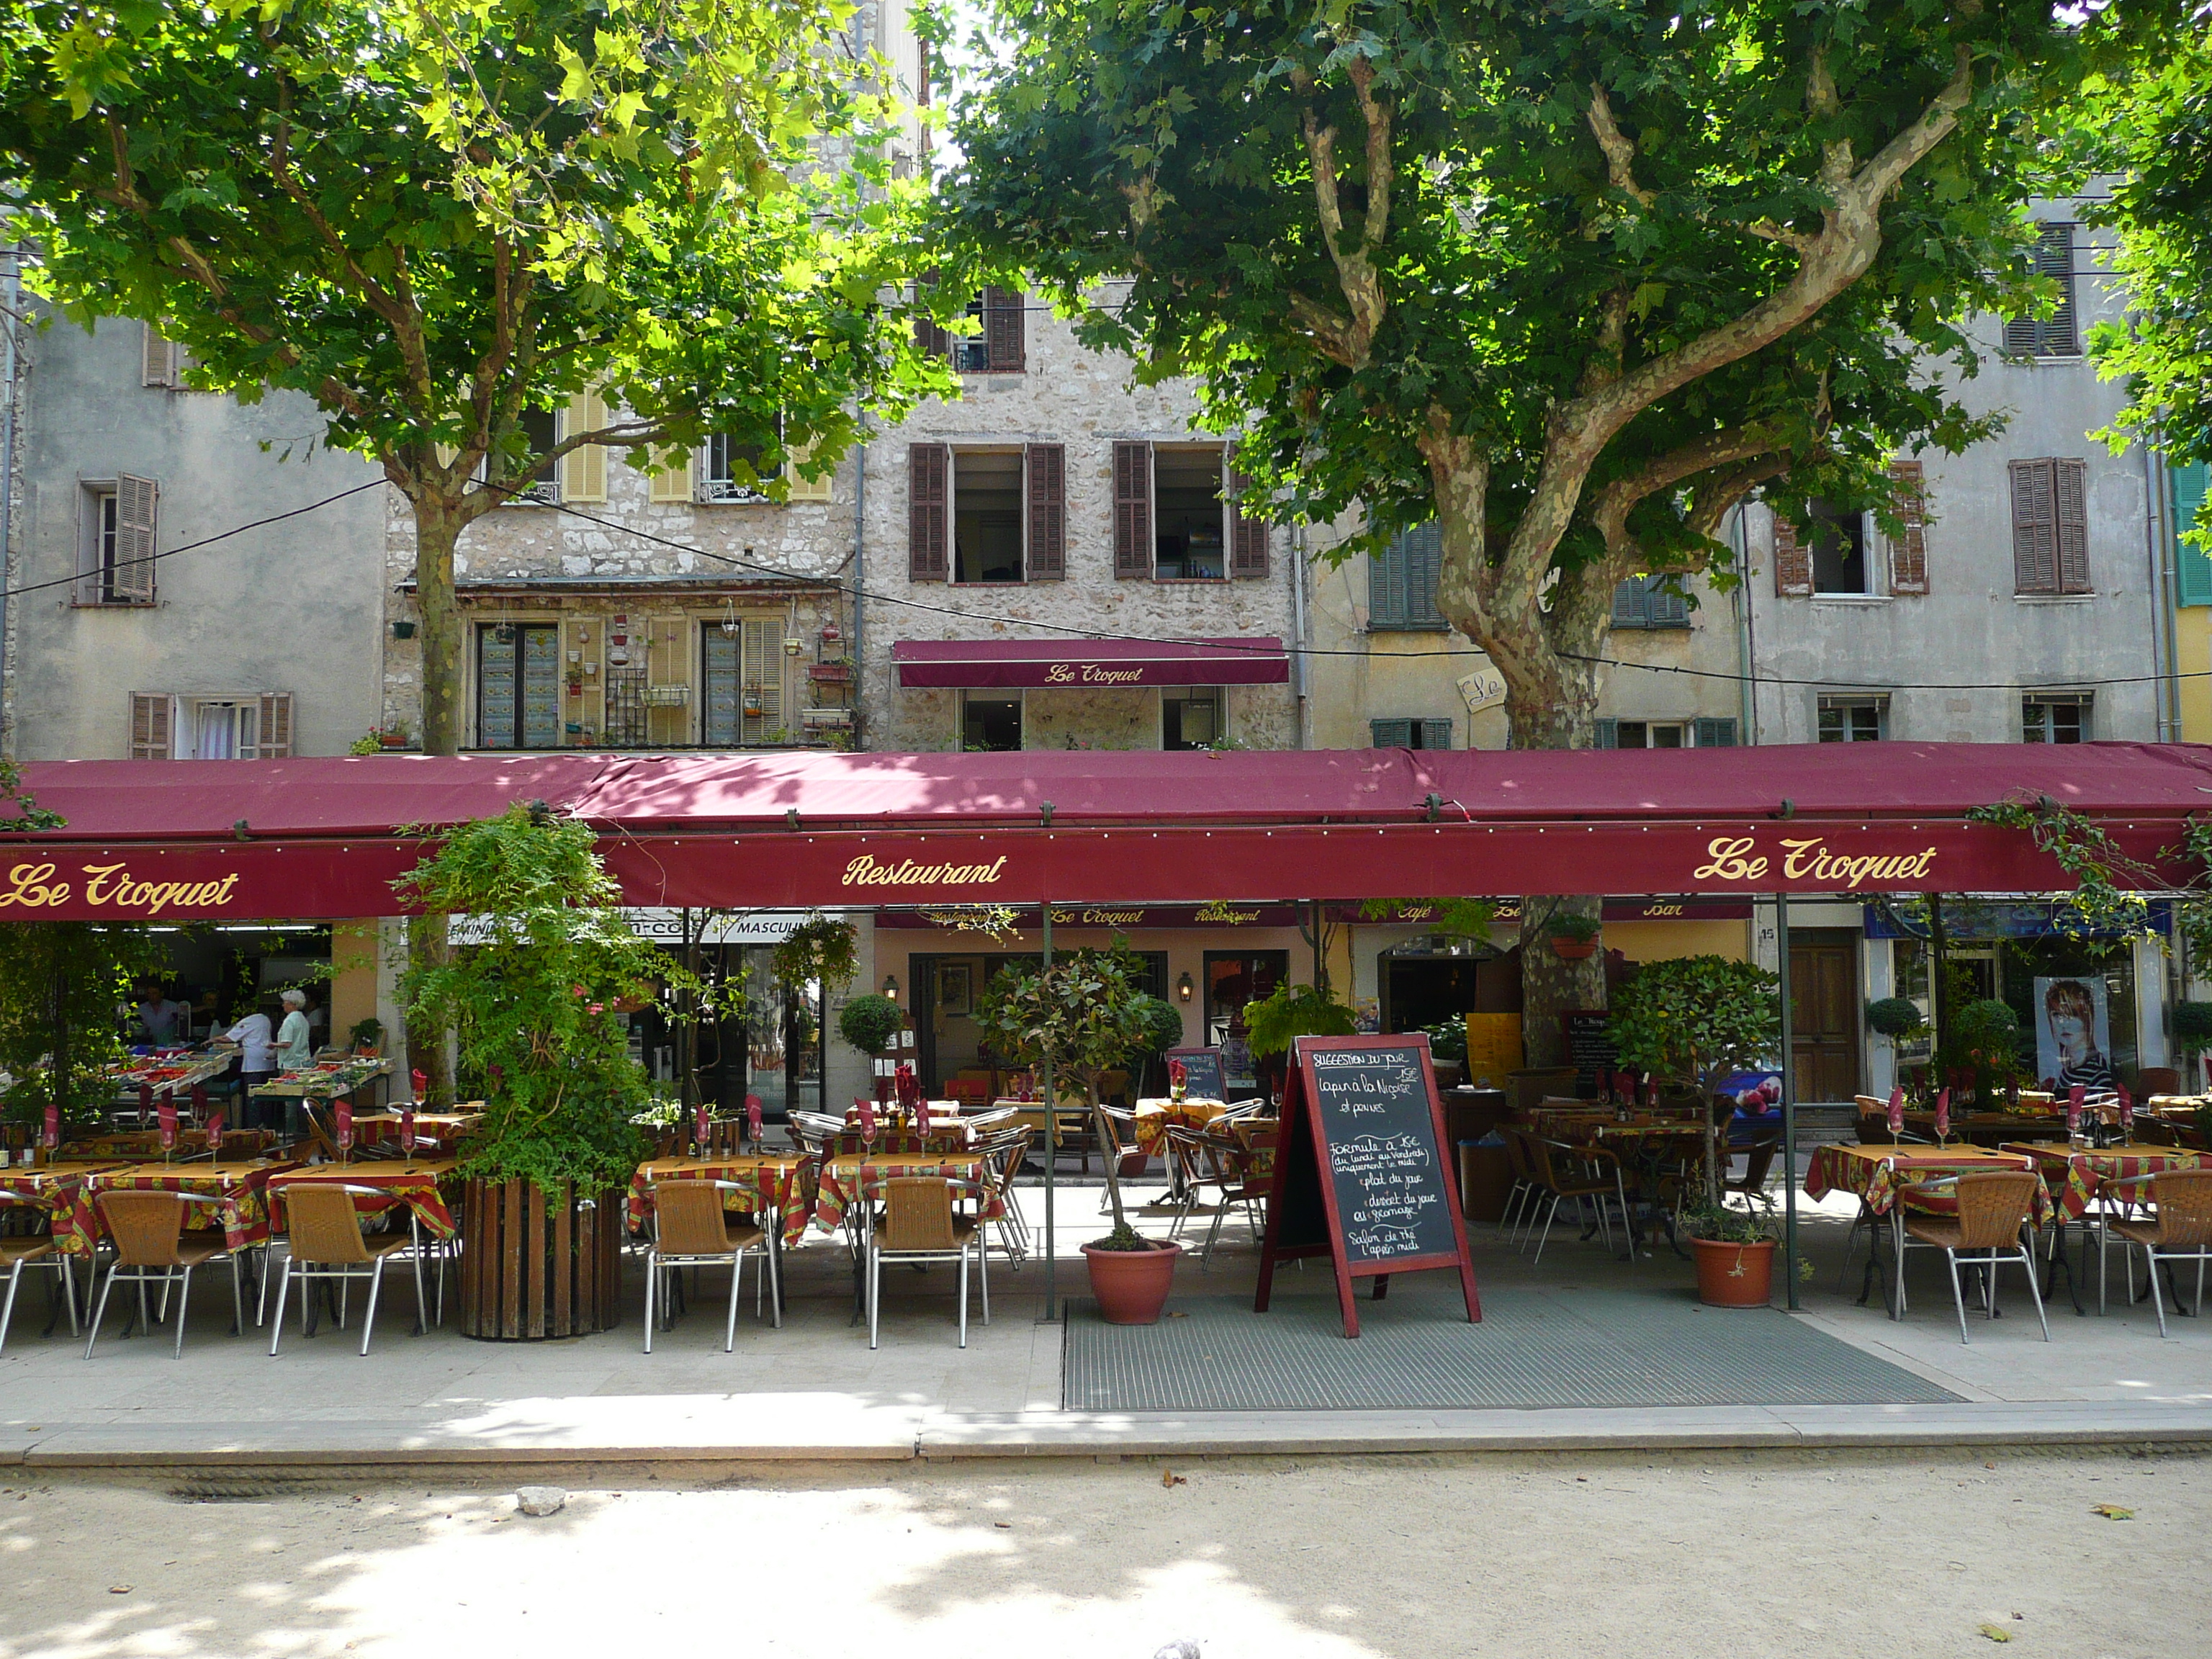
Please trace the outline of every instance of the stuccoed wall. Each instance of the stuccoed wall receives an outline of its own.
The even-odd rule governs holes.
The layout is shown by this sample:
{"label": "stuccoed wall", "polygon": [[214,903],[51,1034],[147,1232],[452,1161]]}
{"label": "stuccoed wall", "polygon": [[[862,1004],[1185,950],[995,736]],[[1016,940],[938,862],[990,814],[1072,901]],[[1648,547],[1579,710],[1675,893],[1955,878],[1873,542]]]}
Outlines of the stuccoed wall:
{"label": "stuccoed wall", "polygon": [[[9,602],[8,723],[13,754],[21,760],[127,757],[132,692],[197,696],[289,691],[293,696],[295,754],[341,755],[377,721],[380,638],[384,631],[381,490],[369,489],[313,511],[160,560],[154,608],[76,606],[69,585],[20,593]],[[248,408],[225,396],[143,385],[143,327],[132,320],[101,319],[92,334],[58,319],[43,332],[23,329],[19,462],[8,586],[18,590],[70,578],[78,571],[84,481],[132,474],[158,483],[157,554],[340,495],[380,476],[368,462],[319,447],[324,420],[308,398],[280,392]]]}
{"label": "stuccoed wall", "polygon": [[[1289,532],[1274,529],[1267,579],[1181,583],[1115,579],[1113,571],[1112,446],[1115,441],[1219,441],[1195,427],[1196,403],[1186,386],[1132,386],[1128,360],[1088,352],[1032,299],[1025,320],[1025,373],[966,374],[961,400],[927,404],[899,428],[877,433],[868,447],[864,553],[865,614],[862,658],[866,748],[890,750],[939,750],[956,746],[958,694],[898,690],[889,660],[895,640],[1054,638],[1054,627],[1142,637],[1292,636]],[[917,441],[985,446],[1055,441],[1066,445],[1066,578],[1060,580],[986,586],[908,581],[908,445]],[[1024,744],[1150,749],[1159,744],[1156,693],[1054,691],[1029,694]],[[1290,686],[1231,687],[1227,697],[1231,737],[1255,749],[1297,746],[1297,718]]]}
{"label": "stuccoed wall", "polygon": [[[1988,356],[1979,376],[1956,387],[1971,409],[2010,414],[2006,431],[1956,459],[1932,451],[1923,455],[1930,521],[1926,532],[1929,594],[1863,598],[1778,598],[1774,588],[1771,513],[1759,507],[1750,513],[1759,568],[1751,583],[1759,673],[1822,684],[1761,685],[1758,691],[1761,742],[1813,741],[1820,693],[1890,689],[1888,736],[1898,740],[2020,742],[2024,684],[2093,690],[2094,736],[2150,741],[2158,734],[2151,647],[2161,603],[2152,573],[2143,455],[2133,445],[2117,455],[2093,434],[2112,422],[2124,395],[2078,356],[2010,363],[1998,357],[2002,323],[1984,317],[1971,331]],[[2008,462],[2046,457],[2084,461],[2091,592],[2074,598],[2015,596]],[[2076,230],[2077,305],[2082,337],[2098,322],[2119,322],[2124,310],[2114,289],[2088,274],[2110,234]],[[2041,203],[2033,216],[2049,222],[2075,218],[2076,209]]]}

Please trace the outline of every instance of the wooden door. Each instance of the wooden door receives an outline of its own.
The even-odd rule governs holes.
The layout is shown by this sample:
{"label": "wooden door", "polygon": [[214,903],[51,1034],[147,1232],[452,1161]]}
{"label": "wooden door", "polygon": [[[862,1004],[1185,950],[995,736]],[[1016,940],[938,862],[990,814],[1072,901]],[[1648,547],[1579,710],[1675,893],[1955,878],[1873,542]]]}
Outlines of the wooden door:
{"label": "wooden door", "polygon": [[1860,1089],[1858,935],[1846,932],[1826,936],[1817,933],[1791,939],[1792,1054],[1796,1097],[1802,1103],[1850,1103]]}

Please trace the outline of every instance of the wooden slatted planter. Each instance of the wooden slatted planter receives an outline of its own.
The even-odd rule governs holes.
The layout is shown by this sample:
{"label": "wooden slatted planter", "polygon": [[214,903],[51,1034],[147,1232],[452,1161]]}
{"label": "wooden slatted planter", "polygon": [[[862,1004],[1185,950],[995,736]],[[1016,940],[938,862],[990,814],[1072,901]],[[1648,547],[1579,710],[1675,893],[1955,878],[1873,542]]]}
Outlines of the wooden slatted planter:
{"label": "wooden slatted planter", "polygon": [[463,1237],[459,1325],[463,1334],[481,1340],[528,1340],[588,1334],[613,1328],[619,1322],[623,1194],[616,1190],[599,1194],[595,1203],[579,1199],[571,1188],[562,1188],[550,1210],[544,1190],[529,1182],[471,1181],[467,1183]]}

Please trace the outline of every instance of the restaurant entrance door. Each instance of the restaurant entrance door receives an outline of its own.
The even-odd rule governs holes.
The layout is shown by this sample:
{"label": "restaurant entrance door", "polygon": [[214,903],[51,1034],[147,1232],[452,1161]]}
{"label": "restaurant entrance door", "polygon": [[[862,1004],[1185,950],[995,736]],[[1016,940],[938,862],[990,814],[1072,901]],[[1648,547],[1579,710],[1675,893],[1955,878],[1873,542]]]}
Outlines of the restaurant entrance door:
{"label": "restaurant entrance door", "polygon": [[1859,933],[1848,929],[1809,929],[1792,933],[1790,945],[1792,1057],[1797,1099],[1808,1103],[1849,1103],[1860,1091]]}

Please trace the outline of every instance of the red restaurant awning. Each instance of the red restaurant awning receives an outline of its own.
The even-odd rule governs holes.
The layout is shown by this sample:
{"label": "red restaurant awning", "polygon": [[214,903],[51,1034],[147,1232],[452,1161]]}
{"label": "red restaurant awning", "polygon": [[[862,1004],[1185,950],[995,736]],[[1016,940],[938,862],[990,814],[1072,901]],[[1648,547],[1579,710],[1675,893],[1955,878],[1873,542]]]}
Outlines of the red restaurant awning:
{"label": "red restaurant awning", "polygon": [[1284,684],[1289,678],[1288,656],[1279,636],[1152,642],[1051,639],[1007,641],[899,641],[893,644],[893,660],[902,688],[1047,688],[1133,689],[1144,687]]}
{"label": "red restaurant awning", "polygon": [[590,820],[629,903],[718,908],[877,908],[966,903],[1169,905],[1573,893],[1686,895],[2053,891],[2072,883],[2025,833],[1970,822],[1974,806],[2045,795],[2087,816],[2134,858],[2154,860],[2212,805],[2212,749],[2177,744],[1929,744],[1887,743],[1680,750],[890,753],[331,758],[268,762],[37,763],[24,769],[26,791],[68,821],[60,831],[0,836],[0,921],[346,918],[401,913],[390,884],[420,856],[403,826],[451,824],[535,799]]}

